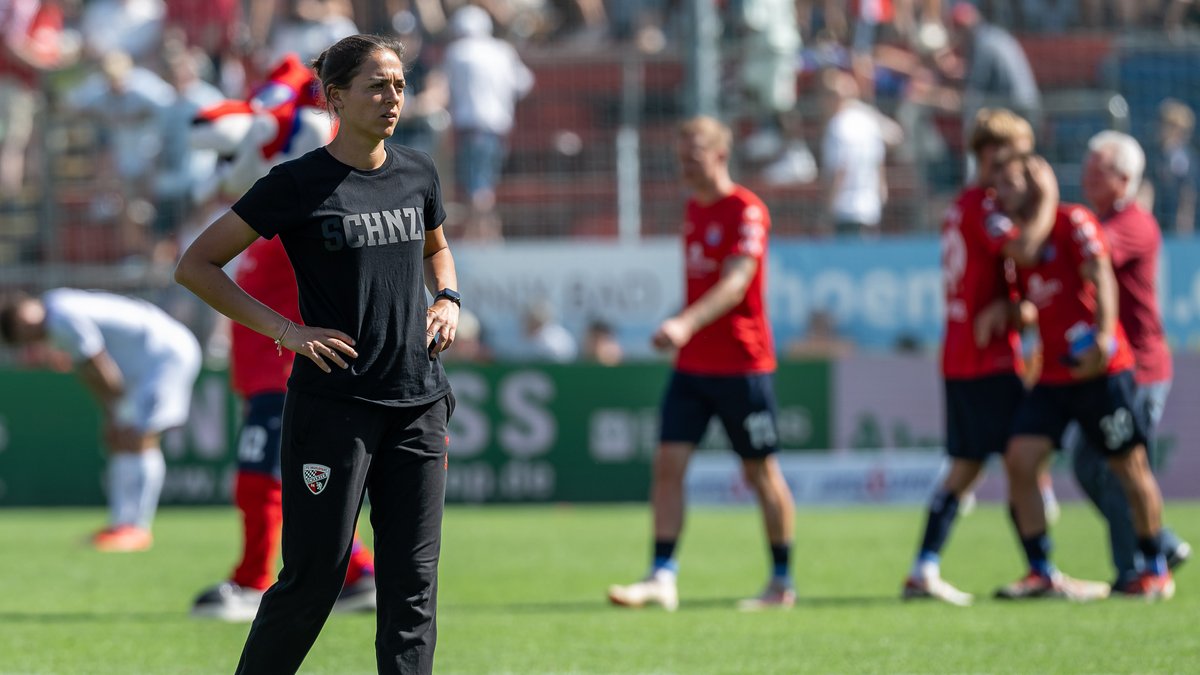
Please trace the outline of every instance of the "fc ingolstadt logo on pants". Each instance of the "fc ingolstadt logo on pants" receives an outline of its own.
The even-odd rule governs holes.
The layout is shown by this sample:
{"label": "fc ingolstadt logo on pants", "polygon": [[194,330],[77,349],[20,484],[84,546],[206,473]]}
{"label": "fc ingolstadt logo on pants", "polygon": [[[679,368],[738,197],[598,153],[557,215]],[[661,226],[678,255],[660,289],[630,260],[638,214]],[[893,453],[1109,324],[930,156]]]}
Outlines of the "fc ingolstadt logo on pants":
{"label": "fc ingolstadt logo on pants", "polygon": [[329,467],[320,464],[310,463],[305,463],[302,468],[304,481],[311,493],[315,495],[321,493],[327,485],[331,471]]}

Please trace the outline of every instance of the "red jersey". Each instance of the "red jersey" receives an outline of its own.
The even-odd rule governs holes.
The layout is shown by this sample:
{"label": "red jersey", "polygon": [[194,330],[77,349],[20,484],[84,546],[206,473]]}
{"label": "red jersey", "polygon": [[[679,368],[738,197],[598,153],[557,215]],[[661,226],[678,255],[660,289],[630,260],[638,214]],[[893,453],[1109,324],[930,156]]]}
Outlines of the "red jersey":
{"label": "red jersey", "polygon": [[[1100,226],[1091,212],[1080,205],[1061,204],[1052,230],[1040,254],[1040,261],[1033,267],[1021,270],[1020,283],[1024,296],[1038,307],[1038,326],[1043,352],[1043,363],[1040,382],[1048,384],[1068,384],[1076,381],[1063,361],[1070,353],[1071,334],[1077,325],[1094,326],[1096,309],[1096,287],[1081,276],[1080,269],[1084,262],[1109,256],[1108,245]],[[1133,353],[1119,321],[1116,327],[1116,348],[1109,361],[1107,373],[1113,374],[1134,368]]]}
{"label": "red jersey", "polygon": [[62,10],[55,4],[47,5],[37,0],[10,0],[6,3],[0,1],[0,44],[0,77],[12,76],[31,88],[37,84],[38,72],[9,54],[6,45],[18,47],[29,52],[39,61],[49,65],[57,62],[60,56],[60,43],[64,20]]}
{"label": "red jersey", "polygon": [[[276,237],[271,239],[259,238],[246,249],[237,268],[236,281],[249,295],[296,323],[302,323],[298,307],[298,290],[293,270],[280,239]],[[286,391],[288,379],[292,370],[294,355],[285,350],[283,355],[278,354],[273,339],[262,335],[235,322],[232,327],[231,343],[231,377],[233,389],[244,398],[264,393]]]}
{"label": "red jersey", "polygon": [[1159,255],[1162,245],[1160,228],[1154,217],[1135,203],[1105,217],[1101,222],[1109,244],[1112,263],[1119,287],[1119,320],[1129,340],[1136,362],[1136,381],[1142,384],[1169,380],[1172,376],[1172,360],[1163,329],[1156,291]]}
{"label": "red jersey", "polygon": [[711,204],[703,205],[691,198],[686,205],[684,233],[686,286],[686,301],[690,306],[718,282],[726,259],[737,256],[749,256],[757,261],[757,268],[743,299],[728,312],[700,330],[679,350],[675,368],[682,372],[703,375],[739,375],[773,372],[776,366],[773,339],[765,305],[766,256],[770,218],[767,208],[757,196],[738,184],[731,193]]}
{"label": "red jersey", "polygon": [[974,334],[974,323],[979,312],[994,301],[1007,297],[1009,288],[1004,271],[1003,246],[1019,234],[1010,220],[994,213],[992,201],[984,188],[974,187],[962,192],[957,200],[948,210],[943,223],[941,240],[943,277],[945,290],[946,323],[942,354],[942,373],[946,379],[971,379],[1006,373],[1019,373],[1021,369],[1019,334],[1012,329],[1005,336],[995,336],[983,349],[977,346]]}

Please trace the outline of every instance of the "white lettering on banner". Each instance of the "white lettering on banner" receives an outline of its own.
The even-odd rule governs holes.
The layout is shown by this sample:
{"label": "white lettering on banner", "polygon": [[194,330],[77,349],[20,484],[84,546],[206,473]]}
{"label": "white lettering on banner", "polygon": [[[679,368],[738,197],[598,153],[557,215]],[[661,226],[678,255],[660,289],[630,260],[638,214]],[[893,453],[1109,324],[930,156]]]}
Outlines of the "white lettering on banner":
{"label": "white lettering on banner", "polygon": [[231,498],[231,491],[237,466],[231,465],[226,467],[208,466],[179,466],[175,467],[168,465],[160,499],[164,503],[183,503],[228,502]]}
{"label": "white lettering on banner", "polygon": [[617,463],[630,461],[635,458],[637,452],[638,432],[638,422],[635,411],[620,409],[597,409],[591,414],[589,422],[589,444],[590,456],[594,461],[606,463]]}
{"label": "white lettering on banner", "polygon": [[501,409],[508,414],[508,418],[502,425],[499,431],[500,444],[508,454],[516,458],[527,459],[547,453],[557,437],[557,420],[545,406],[555,395],[554,384],[550,377],[539,371],[522,371],[509,376],[502,381],[499,392]]}
{"label": "white lettering on banner", "polygon": [[795,406],[779,408],[777,423],[778,431],[781,444],[790,447],[807,447],[810,443],[813,431],[810,411],[806,408]]}
{"label": "white lettering on banner", "polygon": [[489,418],[480,408],[489,397],[488,382],[481,374],[467,371],[460,371],[449,374],[449,378],[457,403],[454,413],[450,421],[450,442],[448,451],[451,457],[458,459],[466,459],[475,457],[483,453],[487,446],[491,432]]}
{"label": "white lettering on banner", "polygon": [[452,470],[447,473],[446,498],[451,501],[460,501],[468,503],[481,503],[495,500],[516,501],[545,501],[553,495],[556,485],[556,475],[554,467],[547,461],[526,462],[513,460],[497,468],[484,461],[467,462],[452,465]]}
{"label": "white lettering on banner", "polygon": [[446,474],[446,500],[457,500],[469,503],[481,503],[489,499],[495,492],[496,479],[493,468],[485,462],[466,462],[454,464]]}
{"label": "white lettering on banner", "polygon": [[500,471],[500,497],[507,500],[546,500],[553,494],[556,482],[555,468],[546,461],[525,462],[513,461],[505,464]]}
{"label": "white lettering on banner", "polygon": [[656,406],[638,409],[623,409],[607,408],[594,410],[589,419],[589,454],[594,461],[601,463],[620,463],[652,458],[658,441],[659,412]]}
{"label": "white lettering on banner", "polygon": [[659,437],[660,411],[656,408],[646,408],[641,411],[640,418],[640,438],[641,442],[640,446],[647,457],[652,457],[657,447]]}
{"label": "white lettering on banner", "polygon": [[[622,345],[630,356],[652,356],[648,338],[659,321],[682,303],[684,250],[676,237],[646,239],[635,248],[616,244],[560,244],[544,243],[497,246],[459,244],[454,251],[460,270],[460,284],[489,334],[494,348],[502,355],[515,352],[524,339],[520,323],[521,312],[533,301],[548,300],[568,329],[581,336],[588,318],[597,317],[616,325]],[[931,348],[940,339],[946,283],[937,251],[946,244],[933,236],[895,241],[828,245],[779,241],[772,244],[768,289],[770,314],[780,347],[800,335],[814,309],[830,309],[844,335],[869,349],[890,348],[901,334],[917,337]],[[1160,263],[1160,292],[1165,323],[1172,344],[1200,349],[1200,243],[1176,238],[1167,240]],[[957,240],[950,244],[952,268],[960,266]],[[337,234],[344,240],[344,232],[337,222]]]}
{"label": "white lettering on banner", "polygon": [[939,323],[942,317],[943,298],[942,294],[943,282],[941,272],[935,267],[900,271],[877,268],[868,271],[860,277],[839,269],[820,270],[808,277],[777,267],[777,276],[772,279],[772,314],[784,324],[803,325],[814,310],[827,309],[833,313],[839,324],[861,324],[870,329],[893,330]]}
{"label": "white lettering on banner", "polygon": [[682,249],[677,238],[644,239],[636,246],[590,244],[582,248],[575,242],[568,244],[543,243],[497,246],[460,244],[454,248],[461,292],[472,299],[471,306],[488,332],[492,346],[500,356],[520,354],[526,342],[520,316],[534,302],[549,302],[567,329],[581,336],[592,318],[608,321],[618,329],[618,337],[629,356],[649,356],[653,353],[648,338],[659,320],[677,310],[683,295]]}
{"label": "white lettering on banner", "polygon": [[900,278],[890,269],[875,269],[867,273],[862,282],[863,286],[863,312],[865,316],[878,318],[877,325],[883,328],[894,329],[901,326],[901,318],[898,313],[901,298],[900,294],[901,289]]}
{"label": "white lettering on banner", "polygon": [[[944,460],[940,452],[908,452],[895,451],[885,454],[859,454],[840,456],[781,453],[777,455],[782,473],[792,492],[796,503],[804,504],[887,503],[921,503],[927,500],[936,484]],[[700,453],[691,462],[686,480],[686,494],[690,503],[713,504],[750,503],[754,502],[754,492],[745,484],[738,461],[727,453]]]}
{"label": "white lettering on banner", "polygon": [[636,270],[618,274],[604,272],[602,268],[590,273],[571,273],[559,279],[525,276],[534,272],[514,272],[513,276],[479,278],[468,276],[462,281],[463,293],[471,295],[473,306],[479,307],[481,312],[495,314],[506,313],[518,315],[532,302],[547,299],[557,302],[557,308],[562,316],[586,316],[615,317],[627,313],[662,313],[666,291],[656,274]]}
{"label": "white lettering on banner", "polygon": [[573,276],[566,280],[563,300],[564,312],[585,315],[611,316],[623,313],[653,311],[662,306],[664,290],[659,283],[657,276],[644,270],[633,270],[626,274],[598,276],[594,274]]}
{"label": "white lettering on banner", "polygon": [[[506,454],[515,458],[526,459],[547,453],[552,447],[557,436],[557,421],[547,405],[555,395],[554,383],[550,377],[536,370],[521,370],[501,378],[496,385],[498,404],[504,420],[499,423],[496,442]],[[455,458],[466,459],[480,456],[490,444],[493,431],[490,420],[482,407],[490,399],[489,383],[483,375],[466,370],[459,370],[448,375],[457,400],[457,406],[450,422],[450,455]]]}

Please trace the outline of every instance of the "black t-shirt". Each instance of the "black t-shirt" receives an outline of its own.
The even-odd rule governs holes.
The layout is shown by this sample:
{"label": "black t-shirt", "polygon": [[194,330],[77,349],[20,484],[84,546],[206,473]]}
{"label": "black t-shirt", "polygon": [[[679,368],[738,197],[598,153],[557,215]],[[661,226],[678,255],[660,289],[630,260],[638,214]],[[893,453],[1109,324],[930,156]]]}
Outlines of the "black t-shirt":
{"label": "black t-shirt", "polygon": [[307,357],[297,356],[288,388],[312,393],[354,398],[392,406],[412,406],[438,399],[450,390],[440,360],[429,358],[425,319],[427,306],[423,272],[425,232],[440,227],[445,218],[438,175],[429,155],[398,146],[385,145],[387,156],[381,168],[365,171],[344,165],[323,147],[272,168],[231,209],[266,239],[279,234],[295,271],[301,315],[307,325],[337,329],[353,337],[358,355],[345,371],[332,364],[332,373],[325,374]]}

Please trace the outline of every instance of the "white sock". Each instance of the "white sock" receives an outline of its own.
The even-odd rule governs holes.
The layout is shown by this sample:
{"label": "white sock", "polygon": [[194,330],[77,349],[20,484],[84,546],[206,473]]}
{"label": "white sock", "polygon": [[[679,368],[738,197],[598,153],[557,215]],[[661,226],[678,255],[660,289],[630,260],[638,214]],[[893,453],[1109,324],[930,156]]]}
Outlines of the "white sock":
{"label": "white sock", "polygon": [[109,459],[107,480],[110,511],[110,526],[133,525],[137,524],[138,498],[139,486],[142,481],[141,459],[138,453],[122,452],[112,454]]}
{"label": "white sock", "polygon": [[154,519],[165,478],[166,469],[165,460],[160,448],[156,447],[145,450],[138,455],[142,469],[142,481],[138,495],[137,514],[136,524],[144,529],[149,530]]}
{"label": "white sock", "polygon": [[149,529],[153,521],[165,476],[165,461],[159,448],[153,448],[140,453],[117,453],[110,458],[108,481],[111,525],[129,525]]}

